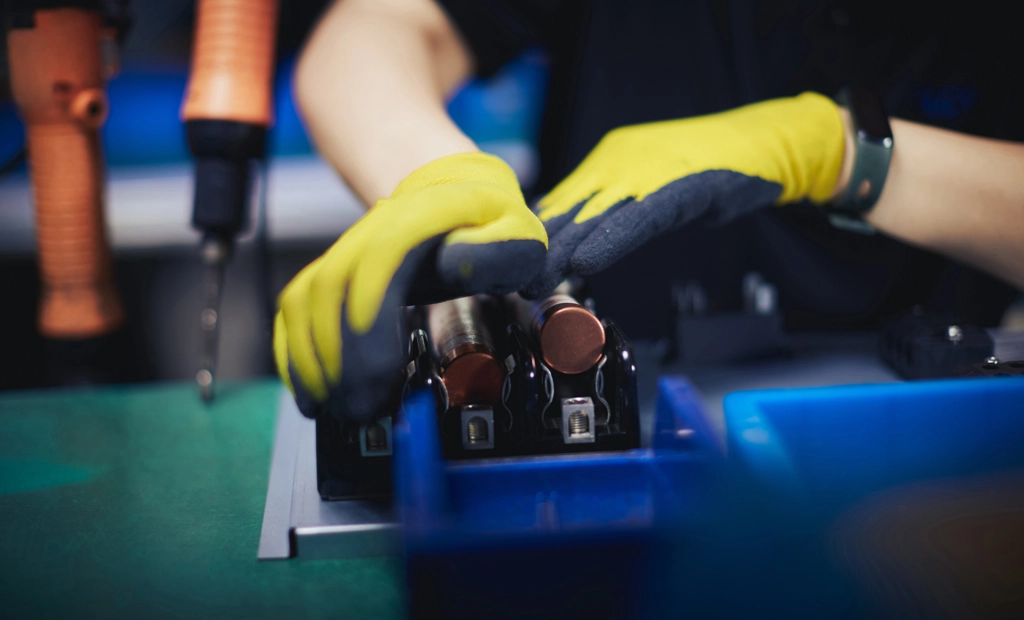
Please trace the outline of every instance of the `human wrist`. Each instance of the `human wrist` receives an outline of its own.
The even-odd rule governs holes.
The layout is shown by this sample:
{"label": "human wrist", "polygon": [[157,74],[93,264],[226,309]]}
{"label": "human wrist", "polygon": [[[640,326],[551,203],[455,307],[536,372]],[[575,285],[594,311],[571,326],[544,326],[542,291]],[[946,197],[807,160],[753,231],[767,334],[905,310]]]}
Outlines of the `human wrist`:
{"label": "human wrist", "polygon": [[388,146],[388,158],[374,158],[375,165],[374,169],[365,169],[362,181],[368,186],[366,190],[369,196],[364,196],[368,204],[375,204],[377,200],[392,197],[406,179],[437,161],[456,154],[479,153],[477,145],[456,128],[444,126],[441,122],[434,123],[422,122],[418,131],[415,127],[410,126],[400,133],[407,137],[400,142],[396,140]]}

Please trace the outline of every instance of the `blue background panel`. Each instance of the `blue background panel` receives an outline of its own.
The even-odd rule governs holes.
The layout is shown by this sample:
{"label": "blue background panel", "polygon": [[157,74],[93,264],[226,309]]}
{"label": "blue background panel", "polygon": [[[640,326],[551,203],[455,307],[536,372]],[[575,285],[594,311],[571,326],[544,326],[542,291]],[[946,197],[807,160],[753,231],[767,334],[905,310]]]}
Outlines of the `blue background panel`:
{"label": "blue background panel", "polygon": [[[190,160],[179,113],[188,74],[187,66],[146,66],[125,66],[108,85],[110,115],[103,129],[103,138],[106,161],[111,166],[131,166],[185,162]],[[448,109],[454,121],[476,142],[520,142],[532,145],[536,142],[547,79],[547,64],[543,54],[529,50],[489,80],[471,80],[452,96]],[[270,136],[269,151],[271,156],[312,154],[313,150],[298,114],[291,91],[295,60],[291,57],[278,66],[274,86],[275,124]],[[10,157],[24,142],[24,132],[12,101],[0,102],[0,158]]]}

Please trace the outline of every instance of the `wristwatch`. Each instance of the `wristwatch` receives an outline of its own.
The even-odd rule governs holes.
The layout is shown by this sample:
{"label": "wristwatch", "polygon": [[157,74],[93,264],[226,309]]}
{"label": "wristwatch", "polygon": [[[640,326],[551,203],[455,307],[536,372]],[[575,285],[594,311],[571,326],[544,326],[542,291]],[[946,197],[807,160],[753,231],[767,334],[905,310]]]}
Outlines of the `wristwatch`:
{"label": "wristwatch", "polygon": [[836,103],[848,110],[855,139],[853,168],[849,182],[844,192],[825,207],[830,221],[837,228],[872,234],[875,230],[862,219],[874,207],[884,187],[890,164],[894,141],[888,118],[881,101],[877,94],[869,90],[858,88],[843,88],[835,99]]}

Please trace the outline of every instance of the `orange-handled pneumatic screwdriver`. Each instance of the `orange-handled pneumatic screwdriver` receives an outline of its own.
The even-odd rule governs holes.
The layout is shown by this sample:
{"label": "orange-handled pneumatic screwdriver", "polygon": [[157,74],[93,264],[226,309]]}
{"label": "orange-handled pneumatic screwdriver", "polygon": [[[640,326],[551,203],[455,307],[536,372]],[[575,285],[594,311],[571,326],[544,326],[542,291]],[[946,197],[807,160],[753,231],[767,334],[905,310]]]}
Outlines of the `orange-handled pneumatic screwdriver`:
{"label": "orange-handled pneumatic screwdriver", "polygon": [[104,174],[99,131],[109,111],[104,86],[111,67],[105,66],[102,52],[105,42],[113,42],[114,32],[105,26],[100,11],[80,8],[52,8],[15,11],[7,39],[13,96],[25,125],[29,167],[34,197],[39,265],[43,284],[37,325],[44,337],[60,341],[92,339],[110,333],[121,325],[125,316],[113,283],[111,252],[107,238],[103,204]]}
{"label": "orange-handled pneumatic screwdriver", "polygon": [[277,0],[199,0],[197,13],[191,71],[181,112],[191,152],[196,159],[195,188],[192,224],[202,233],[201,257],[208,270],[203,288],[204,307],[200,316],[203,336],[199,371],[196,376],[202,399],[212,400],[220,318],[219,313],[226,264],[232,253],[236,237],[247,225],[254,163],[264,157],[267,128],[273,123],[272,87],[278,6]]}

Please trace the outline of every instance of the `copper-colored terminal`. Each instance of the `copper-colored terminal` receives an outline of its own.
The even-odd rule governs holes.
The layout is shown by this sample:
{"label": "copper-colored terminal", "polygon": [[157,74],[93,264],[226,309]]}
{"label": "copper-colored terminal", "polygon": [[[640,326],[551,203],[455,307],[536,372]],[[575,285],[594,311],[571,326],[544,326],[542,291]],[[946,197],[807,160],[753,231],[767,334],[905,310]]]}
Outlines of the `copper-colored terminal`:
{"label": "copper-colored terminal", "polygon": [[457,357],[443,370],[442,378],[448,393],[450,406],[460,406],[468,404],[496,404],[500,402],[502,387],[504,376],[501,366],[492,352],[470,352]]}
{"label": "copper-colored terminal", "polygon": [[604,327],[596,316],[568,295],[556,294],[538,303],[530,303],[517,296],[513,299],[519,321],[536,339],[544,362],[554,370],[566,374],[576,374],[584,372],[593,367],[601,358],[605,342]]}
{"label": "copper-colored terminal", "polygon": [[504,376],[504,372],[495,352],[490,334],[482,318],[479,306],[475,299],[466,297],[428,306],[428,330],[441,366],[441,377],[447,391],[450,406],[461,406],[469,404],[496,404],[500,402]]}

